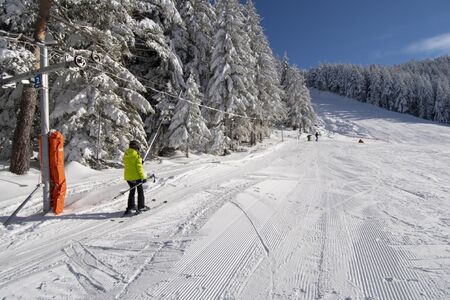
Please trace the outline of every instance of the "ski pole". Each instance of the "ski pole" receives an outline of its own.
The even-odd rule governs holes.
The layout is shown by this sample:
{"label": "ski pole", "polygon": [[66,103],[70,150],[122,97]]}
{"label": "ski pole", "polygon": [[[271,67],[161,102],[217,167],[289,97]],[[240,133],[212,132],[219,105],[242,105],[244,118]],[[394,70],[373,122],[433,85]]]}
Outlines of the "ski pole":
{"label": "ski pole", "polygon": [[[145,182],[141,182],[136,185],[124,191],[121,191],[118,195],[113,198],[113,200],[114,200],[128,192],[133,189],[136,188],[144,183]],[[151,174],[153,175],[149,176],[149,180],[151,178],[153,178],[153,183],[157,182],[156,181],[156,177],[155,174]]]}
{"label": "ski pole", "polygon": [[144,156],[143,160],[144,162],[146,158],[150,151],[152,147],[154,142],[155,142],[157,136],[160,128],[162,124],[162,120],[161,120],[159,125],[153,138],[149,146],[149,147]]}

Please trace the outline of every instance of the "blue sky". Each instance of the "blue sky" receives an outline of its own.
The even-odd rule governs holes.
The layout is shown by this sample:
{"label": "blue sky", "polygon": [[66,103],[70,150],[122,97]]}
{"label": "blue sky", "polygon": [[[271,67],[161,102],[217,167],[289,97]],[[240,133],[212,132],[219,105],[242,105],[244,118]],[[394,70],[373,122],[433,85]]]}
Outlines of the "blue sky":
{"label": "blue sky", "polygon": [[413,59],[417,60],[439,56],[450,52],[450,0],[253,0],[263,20],[263,26],[275,53],[280,56],[287,52],[291,63],[296,64],[303,68],[309,68],[322,62],[337,63],[379,64],[390,65],[402,63]]}

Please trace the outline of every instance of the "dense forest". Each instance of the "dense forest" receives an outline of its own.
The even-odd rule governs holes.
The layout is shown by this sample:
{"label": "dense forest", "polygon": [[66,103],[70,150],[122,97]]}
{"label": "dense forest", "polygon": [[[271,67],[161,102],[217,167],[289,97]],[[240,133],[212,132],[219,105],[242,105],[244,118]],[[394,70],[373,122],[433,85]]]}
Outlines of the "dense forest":
{"label": "dense forest", "polygon": [[393,111],[410,114],[418,117],[443,123],[450,123],[450,56],[443,56],[435,59],[420,61],[415,61],[400,65],[389,67],[375,65],[365,66],[345,64],[323,64],[316,68],[309,70],[307,77],[308,86],[321,90],[328,91],[369,103]]}
{"label": "dense forest", "polygon": [[[146,145],[157,135],[152,154],[157,155],[169,150],[194,151],[206,153],[222,154],[229,149],[237,149],[244,143],[251,144],[268,136],[275,125],[283,125],[309,132],[314,124],[314,116],[304,75],[296,66],[289,65],[287,58],[280,60],[275,57],[262,27],[260,18],[251,0],[244,4],[237,0],[218,1],[196,0],[125,0],[119,1],[55,0],[50,10],[47,39],[57,41],[50,49],[50,64],[72,59],[78,54],[89,59],[93,52],[101,57],[100,64],[89,63],[87,68],[76,71],[57,72],[50,75],[50,117],[51,127],[62,132],[66,138],[65,151],[66,160],[79,162],[93,166],[112,165],[120,161],[129,141],[135,139]],[[33,43],[22,37],[32,37],[37,13],[37,0],[3,0],[0,12],[0,64],[3,75],[13,76],[33,69],[36,62],[32,51]],[[11,154],[13,133],[17,125],[17,116],[23,96],[24,84],[18,84],[13,88],[0,89],[0,159],[8,159]],[[30,143],[37,152],[36,140],[39,132],[39,113],[36,113]]]}

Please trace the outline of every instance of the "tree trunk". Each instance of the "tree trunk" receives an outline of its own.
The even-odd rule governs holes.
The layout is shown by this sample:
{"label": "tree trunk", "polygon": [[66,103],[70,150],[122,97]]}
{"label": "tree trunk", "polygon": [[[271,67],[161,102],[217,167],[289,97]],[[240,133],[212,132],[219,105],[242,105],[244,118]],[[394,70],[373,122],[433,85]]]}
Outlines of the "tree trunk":
{"label": "tree trunk", "polygon": [[50,18],[50,10],[53,3],[53,0],[40,0],[39,3],[39,14],[35,29],[34,36],[36,40],[36,41],[43,42],[45,41],[47,27],[49,16]]}
{"label": "tree trunk", "polygon": [[21,175],[27,173],[30,167],[30,158],[32,141],[30,139],[35,111],[36,103],[36,90],[28,85],[23,88],[21,103],[16,127],[14,132],[10,165],[10,172]]}
{"label": "tree trunk", "polygon": [[185,151],[186,150],[185,154],[188,159],[189,157],[189,150],[190,152],[189,147],[189,140],[190,142],[189,135],[186,142],[186,147]]}
{"label": "tree trunk", "polygon": [[[23,89],[20,106],[20,111],[18,116],[13,138],[12,152],[10,162],[10,172],[21,175],[27,173],[30,167],[30,159],[32,140],[31,134],[36,105],[37,92],[31,85],[26,85]],[[50,10],[53,0],[40,0],[39,5],[39,14],[35,29],[34,36],[37,42],[44,42],[46,33],[48,18],[49,20]],[[39,58],[40,54],[39,47],[35,47],[34,53],[36,58],[37,64],[36,68],[39,68]]]}

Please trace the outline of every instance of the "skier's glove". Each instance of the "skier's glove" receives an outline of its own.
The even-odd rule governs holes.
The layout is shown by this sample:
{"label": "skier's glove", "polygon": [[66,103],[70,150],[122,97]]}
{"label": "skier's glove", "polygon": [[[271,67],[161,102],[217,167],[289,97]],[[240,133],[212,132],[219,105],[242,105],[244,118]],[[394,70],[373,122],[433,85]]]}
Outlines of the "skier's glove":
{"label": "skier's glove", "polygon": [[141,179],[142,183],[146,183],[147,181],[147,179],[143,179],[142,181]]}

